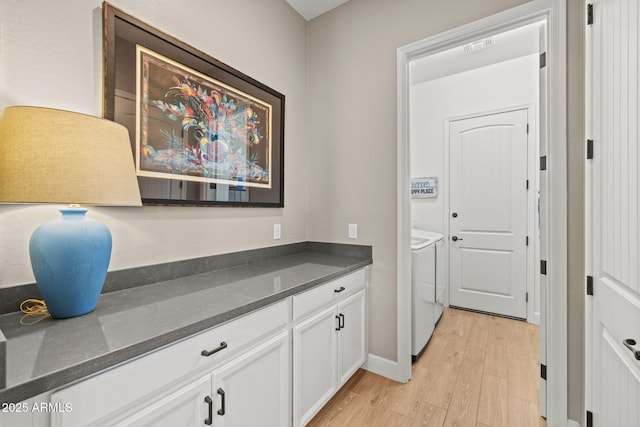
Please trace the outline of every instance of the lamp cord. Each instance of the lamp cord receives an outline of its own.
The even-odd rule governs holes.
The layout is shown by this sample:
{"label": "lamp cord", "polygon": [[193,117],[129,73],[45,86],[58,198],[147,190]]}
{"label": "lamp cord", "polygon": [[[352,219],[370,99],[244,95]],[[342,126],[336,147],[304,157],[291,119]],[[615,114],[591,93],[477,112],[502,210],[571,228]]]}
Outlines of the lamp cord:
{"label": "lamp cord", "polygon": [[[25,325],[30,325],[35,324],[47,318],[51,317],[44,300],[36,299],[25,299],[20,305],[20,311],[26,314],[20,319],[20,324]],[[29,317],[36,317],[32,319]]]}

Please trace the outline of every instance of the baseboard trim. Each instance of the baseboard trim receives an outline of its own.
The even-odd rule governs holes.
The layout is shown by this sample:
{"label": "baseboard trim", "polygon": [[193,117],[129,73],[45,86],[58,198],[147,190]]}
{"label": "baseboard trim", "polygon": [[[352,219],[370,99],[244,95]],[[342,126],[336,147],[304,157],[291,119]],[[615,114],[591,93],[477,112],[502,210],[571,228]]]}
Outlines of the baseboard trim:
{"label": "baseboard trim", "polygon": [[528,323],[540,326],[540,313],[533,313],[527,320]]}
{"label": "baseboard trim", "polygon": [[576,421],[569,419],[567,422],[567,427],[580,427],[580,424]]}
{"label": "baseboard trim", "polygon": [[401,382],[399,372],[399,366],[397,362],[369,353],[367,362],[363,366],[364,369],[374,373],[396,381]]}

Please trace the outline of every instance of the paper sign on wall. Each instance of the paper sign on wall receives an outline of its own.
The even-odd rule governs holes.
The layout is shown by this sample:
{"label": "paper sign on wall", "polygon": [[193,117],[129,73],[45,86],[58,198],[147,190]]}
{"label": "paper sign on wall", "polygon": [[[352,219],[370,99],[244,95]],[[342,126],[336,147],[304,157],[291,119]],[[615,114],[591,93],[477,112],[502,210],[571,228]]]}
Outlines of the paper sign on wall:
{"label": "paper sign on wall", "polygon": [[436,198],[438,195],[438,188],[437,177],[421,177],[417,178],[412,178],[411,183],[411,199],[424,198]]}

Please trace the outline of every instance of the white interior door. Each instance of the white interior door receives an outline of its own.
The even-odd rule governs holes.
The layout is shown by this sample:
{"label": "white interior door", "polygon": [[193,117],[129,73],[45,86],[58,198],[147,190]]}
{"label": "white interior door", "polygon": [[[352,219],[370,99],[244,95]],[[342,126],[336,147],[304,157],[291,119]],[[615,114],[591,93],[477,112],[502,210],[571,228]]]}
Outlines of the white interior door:
{"label": "white interior door", "polygon": [[587,408],[592,410],[594,426],[635,426],[640,424],[640,352],[640,253],[639,249],[640,227],[638,212],[640,193],[638,140],[639,136],[639,78],[638,61],[640,57],[639,32],[640,12],[637,0],[602,0],[593,2],[594,21],[587,31],[590,43],[588,68],[590,95],[590,133],[593,140],[593,159],[589,161],[591,182],[587,184],[590,197],[587,215],[590,220],[590,250],[587,254],[587,270],[593,278],[593,296],[586,301],[591,308],[591,322],[587,321],[587,331],[591,330],[591,339],[588,345],[590,393],[591,402],[587,401]]}
{"label": "white interior door", "polygon": [[450,122],[450,142],[450,305],[521,318],[526,318],[527,248],[527,175],[528,159],[527,110],[523,109],[460,120]]}

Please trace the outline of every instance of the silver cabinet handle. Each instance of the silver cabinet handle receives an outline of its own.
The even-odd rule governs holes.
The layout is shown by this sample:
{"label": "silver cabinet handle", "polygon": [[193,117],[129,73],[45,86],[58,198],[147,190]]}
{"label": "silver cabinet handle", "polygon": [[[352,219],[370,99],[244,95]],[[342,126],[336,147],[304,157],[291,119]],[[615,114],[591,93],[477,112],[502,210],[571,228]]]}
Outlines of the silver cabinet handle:
{"label": "silver cabinet handle", "polygon": [[208,406],[208,416],[209,417],[204,420],[205,425],[212,425],[213,419],[213,414],[212,416],[213,408],[213,401],[210,396],[206,396],[204,399]]}
{"label": "silver cabinet handle", "polygon": [[214,349],[209,351],[207,350],[202,350],[201,353],[202,356],[208,357],[218,352],[227,348],[228,347],[227,343],[223,341],[219,344],[221,345]]}
{"label": "silver cabinet handle", "polygon": [[226,397],[225,392],[222,388],[218,388],[217,392],[221,397],[221,408],[217,411],[218,415],[223,416],[226,414]]}

